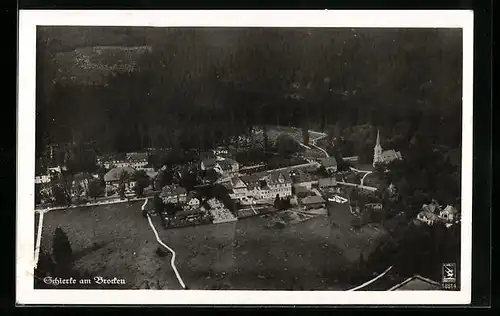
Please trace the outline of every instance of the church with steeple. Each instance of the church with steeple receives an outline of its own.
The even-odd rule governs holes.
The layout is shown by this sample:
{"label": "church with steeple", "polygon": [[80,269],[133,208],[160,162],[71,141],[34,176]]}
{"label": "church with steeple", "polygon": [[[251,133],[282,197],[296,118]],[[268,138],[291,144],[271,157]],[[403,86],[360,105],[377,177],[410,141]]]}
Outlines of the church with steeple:
{"label": "church with steeple", "polygon": [[387,150],[384,151],[381,146],[380,141],[380,135],[379,130],[377,130],[377,134],[376,143],[374,149],[373,163],[373,167],[380,164],[386,164],[392,161],[397,160],[401,160],[402,156],[400,152],[393,149]]}
{"label": "church with steeple", "polygon": [[374,167],[378,164],[383,163],[382,154],[383,150],[380,144],[380,137],[379,130],[377,130],[377,134],[376,143],[374,149],[373,163],[373,167]]}

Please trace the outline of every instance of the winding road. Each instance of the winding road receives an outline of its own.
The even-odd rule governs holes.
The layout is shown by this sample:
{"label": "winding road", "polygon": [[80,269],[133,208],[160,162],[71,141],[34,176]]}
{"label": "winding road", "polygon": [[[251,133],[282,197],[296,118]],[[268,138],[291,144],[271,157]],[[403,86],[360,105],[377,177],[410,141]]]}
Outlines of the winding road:
{"label": "winding road", "polygon": [[[175,262],[176,255],[175,251],[164,243],[162,241],[159,236],[157,231],[152,222],[151,218],[149,214],[147,214],[148,221],[150,226],[154,233],[158,243],[168,250],[172,254],[171,263],[172,268],[179,282],[183,289],[186,289],[185,283],[183,281],[176,267]],[[146,199],[144,203],[141,208],[142,211],[144,211],[145,207],[150,199]]]}

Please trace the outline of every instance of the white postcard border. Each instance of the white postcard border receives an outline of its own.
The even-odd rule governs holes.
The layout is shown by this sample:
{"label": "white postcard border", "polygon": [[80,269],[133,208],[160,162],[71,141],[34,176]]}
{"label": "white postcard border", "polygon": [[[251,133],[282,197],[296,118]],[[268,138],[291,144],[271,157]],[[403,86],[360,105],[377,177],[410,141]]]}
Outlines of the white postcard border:
{"label": "white postcard border", "polygon": [[[114,305],[137,304],[176,304],[201,305],[205,304],[312,305],[417,304],[421,305],[468,304],[471,298],[472,234],[472,219],[473,81],[473,12],[465,10],[347,11],[312,10],[264,11],[197,11],[95,11],[21,10],[19,20],[19,71],[18,106],[17,207],[16,270],[16,303],[21,304],[110,304]],[[33,282],[34,215],[35,133],[35,49],[37,25],[128,26],[164,26],[277,27],[364,27],[384,28],[393,27],[416,28],[463,28],[463,111],[462,140],[462,182],[461,291],[396,291],[386,292],[292,291],[227,291],[169,290],[167,294],[162,291],[112,290],[35,290]]]}

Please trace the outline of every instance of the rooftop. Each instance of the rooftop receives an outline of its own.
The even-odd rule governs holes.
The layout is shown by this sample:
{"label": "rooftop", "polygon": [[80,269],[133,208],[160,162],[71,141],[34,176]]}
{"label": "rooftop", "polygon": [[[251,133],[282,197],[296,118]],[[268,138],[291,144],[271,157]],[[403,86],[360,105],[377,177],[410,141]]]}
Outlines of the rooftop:
{"label": "rooftop", "polygon": [[423,277],[419,275],[414,275],[416,276],[411,277],[389,289],[389,291],[402,291],[406,290],[415,291],[441,290],[441,285],[437,282]]}
{"label": "rooftop", "polygon": [[246,186],[246,184],[238,177],[233,177],[232,179],[231,177],[231,182],[232,188],[245,188]]}
{"label": "rooftop", "polygon": [[127,174],[131,175],[135,173],[135,169],[130,167],[116,167],[118,168],[113,168],[107,172],[104,176],[104,181],[108,182],[111,181],[118,181],[123,173],[127,173]]}
{"label": "rooftop", "polygon": [[400,152],[393,149],[389,149],[382,152],[382,158],[385,159],[401,159],[402,157]]}
{"label": "rooftop", "polygon": [[291,183],[291,180],[290,175],[286,172],[272,172],[269,176],[267,180],[267,183],[273,185],[273,184],[284,183]]}
{"label": "rooftop", "polygon": [[165,186],[162,188],[162,192],[160,194],[161,197],[170,196],[174,196],[184,194],[188,193],[186,192],[188,191],[184,188],[179,186],[173,185],[167,185],[169,186]]}
{"label": "rooftop", "polygon": [[139,153],[135,152],[133,153],[127,153],[126,156],[126,160],[129,162],[143,161],[147,161],[149,156],[149,154],[147,153]]}
{"label": "rooftop", "polygon": [[295,182],[298,183],[309,182],[314,181],[314,179],[312,175],[308,173],[301,171],[298,171],[294,177]]}

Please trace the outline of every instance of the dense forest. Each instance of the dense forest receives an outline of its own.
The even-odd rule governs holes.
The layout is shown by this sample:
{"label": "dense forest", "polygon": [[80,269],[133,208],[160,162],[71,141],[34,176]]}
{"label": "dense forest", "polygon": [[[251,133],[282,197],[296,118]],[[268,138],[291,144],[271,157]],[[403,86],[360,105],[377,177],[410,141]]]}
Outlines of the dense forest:
{"label": "dense forest", "polygon": [[[400,147],[406,145],[417,135],[436,145],[458,148],[461,140],[462,66],[462,38],[461,29],[346,29],[248,28],[176,28],[44,27],[37,30],[37,151],[40,155],[46,144],[71,142],[90,143],[100,152],[113,151],[123,152],[149,147],[208,148],[224,143],[231,136],[247,133],[253,126],[267,124],[300,126],[344,134],[363,124],[380,128],[387,137],[396,138]],[[108,67],[104,82],[60,80],[61,59],[72,55],[64,54],[79,48],[98,46],[134,47],[147,45],[150,49],[133,57],[133,71],[115,71]],[[107,63],[129,63],[118,54],[110,54]],[[80,75],[75,67],[67,77],[74,78]]]}

